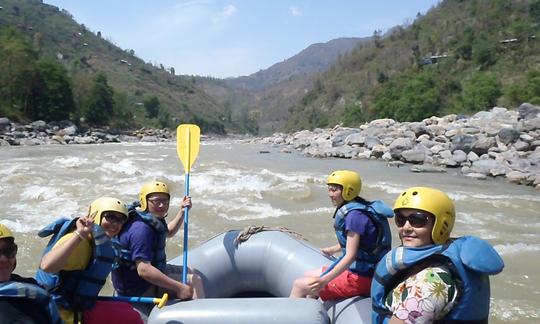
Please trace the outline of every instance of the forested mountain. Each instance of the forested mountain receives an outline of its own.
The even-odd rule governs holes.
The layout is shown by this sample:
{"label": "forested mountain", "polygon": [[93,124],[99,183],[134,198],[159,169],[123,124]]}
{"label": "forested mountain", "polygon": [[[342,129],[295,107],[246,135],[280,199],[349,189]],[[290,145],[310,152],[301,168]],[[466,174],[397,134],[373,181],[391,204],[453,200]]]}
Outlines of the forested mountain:
{"label": "forested mountain", "polygon": [[21,121],[39,119],[50,121],[68,119],[93,125],[121,127],[138,127],[142,126],[159,127],[173,127],[181,122],[196,122],[206,132],[222,133],[232,125],[231,113],[196,85],[193,78],[188,76],[175,76],[173,68],[156,67],[138,58],[132,49],[123,50],[101,37],[101,33],[88,30],[84,25],[79,25],[68,12],[36,0],[0,0],[0,115]]}
{"label": "forested mountain", "polygon": [[403,121],[420,120],[430,116],[451,113],[470,113],[500,105],[511,108],[525,101],[540,104],[540,46],[538,37],[540,17],[540,0],[445,0],[422,16],[418,15],[412,24],[394,28],[384,36],[379,32],[374,33],[372,43],[362,44],[314,81],[312,88],[298,102],[291,106],[285,129],[290,130],[330,126],[340,123],[355,125],[366,120],[389,117]]}
{"label": "forested mountain", "polygon": [[0,115],[21,121],[34,119],[55,120],[68,119],[91,125],[106,125],[116,127],[172,127],[181,122],[199,123],[204,132],[223,133],[227,131],[259,133],[333,126],[338,123],[353,125],[376,118],[393,118],[402,121],[420,120],[426,117],[451,113],[471,113],[500,105],[511,108],[525,101],[540,105],[540,46],[538,36],[540,25],[540,0],[445,0],[407,25],[397,26],[384,35],[378,30],[368,39],[337,39],[324,44],[315,44],[291,58],[249,76],[224,80],[193,76],[176,76],[174,69],[145,63],[130,49],[123,50],[101,37],[101,33],[78,24],[69,13],[36,0],[0,0]]}
{"label": "forested mountain", "polygon": [[359,43],[368,41],[371,38],[351,38],[339,38],[323,43],[312,44],[294,56],[283,61],[275,64],[268,68],[247,76],[225,79],[225,83],[232,88],[238,88],[253,91],[258,91],[263,90],[273,85],[290,79],[296,76],[307,76],[327,69],[336,62],[339,57],[346,54],[356,47]]}

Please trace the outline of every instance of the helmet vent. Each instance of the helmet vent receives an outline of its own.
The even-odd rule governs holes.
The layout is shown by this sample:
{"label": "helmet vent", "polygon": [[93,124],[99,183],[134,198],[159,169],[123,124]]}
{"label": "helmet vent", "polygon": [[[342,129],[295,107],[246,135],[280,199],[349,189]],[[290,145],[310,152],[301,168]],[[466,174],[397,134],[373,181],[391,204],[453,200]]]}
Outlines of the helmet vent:
{"label": "helmet vent", "polygon": [[415,190],[412,194],[413,196],[418,194],[417,190],[416,192]]}

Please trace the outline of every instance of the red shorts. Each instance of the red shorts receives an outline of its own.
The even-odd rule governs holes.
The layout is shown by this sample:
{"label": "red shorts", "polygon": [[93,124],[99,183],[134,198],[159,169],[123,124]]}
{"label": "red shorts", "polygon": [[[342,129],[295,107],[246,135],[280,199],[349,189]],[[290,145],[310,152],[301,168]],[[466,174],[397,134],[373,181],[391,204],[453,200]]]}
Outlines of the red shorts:
{"label": "red shorts", "polygon": [[132,324],[142,324],[143,322],[139,314],[129,303],[116,301],[96,301],[94,307],[85,311],[84,312],[84,318],[83,323],[101,323]]}
{"label": "red shorts", "polygon": [[[324,301],[328,300],[341,299],[357,296],[369,296],[370,293],[372,277],[365,277],[347,270],[342,273],[331,281],[319,291],[319,297]],[[323,267],[322,271],[324,272],[328,267]]]}

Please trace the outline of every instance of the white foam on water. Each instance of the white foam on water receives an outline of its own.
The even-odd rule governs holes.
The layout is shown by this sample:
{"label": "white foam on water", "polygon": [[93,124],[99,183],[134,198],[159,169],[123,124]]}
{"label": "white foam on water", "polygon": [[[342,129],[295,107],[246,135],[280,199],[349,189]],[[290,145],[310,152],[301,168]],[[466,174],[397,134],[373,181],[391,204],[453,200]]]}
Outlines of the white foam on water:
{"label": "white foam on water", "polygon": [[494,247],[497,252],[502,255],[511,255],[525,253],[536,252],[540,251],[540,244],[513,243],[508,243],[506,244],[499,244]]}
{"label": "white foam on water", "polygon": [[52,162],[54,166],[55,165],[62,167],[69,168],[77,168],[88,162],[88,160],[84,158],[74,157],[56,157]]}
{"label": "white foam on water", "polygon": [[106,162],[101,165],[98,169],[102,170],[104,174],[106,174],[111,171],[117,173],[128,175],[141,175],[144,173],[136,167],[131,159],[123,159],[116,163],[110,162]]}
{"label": "white foam on water", "polygon": [[38,201],[43,201],[51,199],[57,196],[60,191],[56,188],[36,185],[32,185],[27,187],[22,191],[21,196],[24,199]]}
{"label": "white foam on water", "polygon": [[290,213],[259,200],[259,203],[254,202],[253,199],[248,199],[244,197],[237,197],[227,201],[218,199],[208,200],[203,200],[199,203],[202,207],[196,207],[205,209],[208,214],[216,215],[227,220],[234,221],[238,221],[282,217],[290,214]]}
{"label": "white foam on water", "polygon": [[335,208],[331,207],[321,207],[317,208],[308,210],[305,209],[298,212],[297,213],[301,215],[311,215],[316,214],[314,215],[322,214],[326,214],[324,215],[331,214],[335,211]]}
{"label": "white foam on water", "polygon": [[398,185],[394,183],[390,183],[382,181],[380,181],[370,184],[365,184],[365,187],[370,188],[375,188],[392,195],[396,195],[396,196],[401,193],[409,187],[406,186]]}

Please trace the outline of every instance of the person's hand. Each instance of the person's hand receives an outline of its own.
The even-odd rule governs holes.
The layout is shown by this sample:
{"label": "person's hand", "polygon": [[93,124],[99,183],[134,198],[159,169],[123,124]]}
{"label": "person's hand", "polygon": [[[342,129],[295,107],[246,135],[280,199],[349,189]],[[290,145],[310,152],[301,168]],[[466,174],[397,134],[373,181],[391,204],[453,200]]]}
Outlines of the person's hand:
{"label": "person's hand", "polygon": [[97,213],[98,212],[94,212],[92,215],[84,216],[79,218],[76,223],[76,230],[84,237],[85,237],[91,233],[92,231],[93,226],[95,217]]}
{"label": "person's hand", "polygon": [[194,294],[193,288],[187,285],[180,283],[176,292],[177,298],[181,300],[189,300],[193,298],[193,292]]}
{"label": "person's hand", "polygon": [[183,210],[186,206],[189,209],[191,209],[192,205],[191,197],[187,196],[184,196],[182,204],[182,208]]}
{"label": "person's hand", "polygon": [[322,288],[328,284],[328,283],[325,279],[318,277],[313,277],[309,280],[308,285],[308,286],[311,292],[316,293],[318,293]]}
{"label": "person's hand", "polygon": [[320,250],[326,255],[329,256],[333,256],[334,252],[333,253],[333,248],[331,247],[327,247]]}

